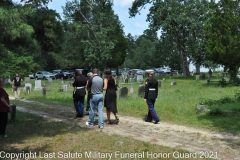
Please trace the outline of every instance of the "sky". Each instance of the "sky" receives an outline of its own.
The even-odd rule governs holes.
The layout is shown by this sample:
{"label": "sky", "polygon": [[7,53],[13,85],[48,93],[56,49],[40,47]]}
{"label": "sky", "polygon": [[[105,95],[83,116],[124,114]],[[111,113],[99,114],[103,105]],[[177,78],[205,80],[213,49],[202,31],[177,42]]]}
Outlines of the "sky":
{"label": "sky", "polygon": [[[133,0],[114,0],[114,4],[113,9],[116,15],[117,14],[119,18],[119,19],[124,27],[123,29],[126,35],[131,32],[132,36],[138,35],[142,35],[144,30],[148,28],[148,24],[146,21],[148,10],[146,9],[141,11],[141,15],[137,15],[136,17],[130,18],[129,17],[128,8],[130,8]],[[66,0],[51,0],[53,1],[49,3],[48,7],[54,10],[56,10],[56,12],[60,13],[61,17],[62,9],[61,5],[62,6],[65,6]]]}
{"label": "sky", "polygon": [[[142,35],[144,30],[148,29],[148,22],[146,22],[147,17],[147,13],[149,12],[147,8],[141,10],[141,14],[136,16],[132,18],[129,18],[128,8],[130,8],[133,1],[134,0],[114,0],[114,4],[113,9],[116,15],[118,15],[119,19],[124,27],[123,28],[126,36],[129,32],[133,36],[138,35]],[[62,16],[63,16],[62,11],[63,13],[62,5],[64,8],[66,1],[67,0],[51,0],[48,5],[49,8],[55,10]],[[13,0],[11,1],[19,3],[21,1],[19,0]]]}

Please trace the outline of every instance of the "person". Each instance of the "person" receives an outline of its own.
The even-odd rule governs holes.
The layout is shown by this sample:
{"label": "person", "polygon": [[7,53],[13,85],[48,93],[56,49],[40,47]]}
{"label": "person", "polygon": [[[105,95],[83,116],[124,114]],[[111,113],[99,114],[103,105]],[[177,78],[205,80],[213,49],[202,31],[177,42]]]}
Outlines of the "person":
{"label": "person", "polygon": [[8,121],[8,113],[10,110],[10,105],[9,96],[6,91],[5,91],[3,87],[5,83],[4,79],[2,78],[0,78],[0,96],[1,100],[0,107],[0,135],[4,137],[7,137],[6,133],[5,135],[6,128]]}
{"label": "person", "polygon": [[13,86],[12,84],[13,90],[15,97],[16,100],[19,99],[20,95],[20,88],[18,87],[21,87],[21,82],[23,81],[21,77],[21,75],[20,77],[18,73],[16,73],[14,78],[13,79],[13,83],[12,81]]}
{"label": "person", "polygon": [[74,104],[76,111],[76,117],[83,117],[84,115],[84,101],[86,93],[85,87],[87,82],[86,78],[82,75],[82,71],[77,71],[75,76],[74,78],[73,87],[75,87],[75,90],[73,94],[73,98]]}
{"label": "person", "polygon": [[152,122],[153,119],[155,121],[154,124],[157,124],[160,120],[154,108],[154,105],[158,95],[158,83],[157,79],[153,76],[154,74],[154,72],[152,71],[146,74],[148,74],[148,77],[145,84],[145,93],[144,98],[146,101],[148,108],[148,113],[147,117],[145,121],[148,122]]}
{"label": "person", "polygon": [[[88,91],[87,98],[87,102],[86,111],[89,111],[90,107],[90,99],[91,91],[90,90],[86,90]],[[88,78],[86,86],[86,89],[88,84],[89,79],[91,79],[93,75],[93,74],[94,73],[90,72],[87,74]]]}
{"label": "person", "polygon": [[93,127],[94,125],[94,110],[95,106],[97,106],[98,112],[98,126],[101,130],[102,129],[104,128],[104,124],[103,111],[102,112],[103,106],[103,80],[102,78],[98,76],[98,71],[97,69],[93,69],[93,76],[88,82],[87,89],[90,90],[91,94],[90,101],[90,109],[88,123],[87,125],[90,127]]}
{"label": "person", "polygon": [[107,124],[109,124],[111,123],[110,116],[111,111],[114,115],[116,120],[116,124],[120,123],[119,122],[119,119],[117,115],[115,114],[118,112],[117,107],[117,100],[116,87],[116,80],[112,74],[110,70],[106,70],[104,73],[104,86],[103,90],[106,90],[104,101],[104,107],[106,107],[107,120]]}

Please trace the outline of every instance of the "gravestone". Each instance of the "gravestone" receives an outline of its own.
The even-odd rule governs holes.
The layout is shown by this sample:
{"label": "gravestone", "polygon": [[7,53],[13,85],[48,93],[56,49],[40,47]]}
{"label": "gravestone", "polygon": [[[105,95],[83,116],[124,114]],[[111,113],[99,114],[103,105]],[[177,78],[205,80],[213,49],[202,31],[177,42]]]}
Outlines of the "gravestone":
{"label": "gravestone", "polygon": [[26,83],[30,82],[30,77],[24,77],[24,82]]}
{"label": "gravestone", "polygon": [[119,89],[119,98],[126,98],[128,95],[128,88],[127,87],[123,87]]}
{"label": "gravestone", "polygon": [[196,75],[196,80],[199,80],[199,75]]}
{"label": "gravestone", "polygon": [[45,96],[46,96],[47,89],[45,85],[43,88],[42,86],[42,95]]}
{"label": "gravestone", "polygon": [[42,90],[41,80],[35,80],[35,85],[34,90]]}
{"label": "gravestone", "polygon": [[5,84],[8,85],[11,83],[10,78],[5,78]]}
{"label": "gravestone", "polygon": [[32,84],[30,83],[26,83],[24,87],[24,90],[29,94],[32,88]]}
{"label": "gravestone", "polygon": [[30,87],[28,86],[27,85],[26,90],[27,94],[31,93],[30,92]]}
{"label": "gravestone", "polygon": [[124,83],[128,83],[129,75],[127,72],[123,72],[122,74],[123,80]]}
{"label": "gravestone", "polygon": [[158,80],[158,85],[159,89],[161,86],[161,82],[162,81]]}
{"label": "gravestone", "polygon": [[64,93],[65,92],[68,90],[68,85],[62,85],[62,89]]}
{"label": "gravestone", "polygon": [[176,85],[176,81],[172,81],[171,84],[172,85]]}
{"label": "gravestone", "polygon": [[140,85],[138,89],[138,97],[143,97],[145,93],[145,85]]}
{"label": "gravestone", "polygon": [[52,78],[48,78],[48,82],[51,83],[52,83]]}
{"label": "gravestone", "polygon": [[137,81],[138,81],[142,82],[143,80],[143,75],[137,75]]}

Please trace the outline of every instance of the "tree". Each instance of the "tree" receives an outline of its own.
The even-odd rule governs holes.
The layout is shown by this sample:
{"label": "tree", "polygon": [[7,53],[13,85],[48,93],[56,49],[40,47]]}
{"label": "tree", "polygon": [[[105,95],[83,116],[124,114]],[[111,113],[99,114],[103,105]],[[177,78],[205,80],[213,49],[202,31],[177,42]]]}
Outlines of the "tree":
{"label": "tree", "polygon": [[[201,48],[201,51],[193,52],[194,51],[190,48],[194,48],[192,42],[198,40],[203,40],[204,35],[202,29],[196,28],[200,23],[204,24],[204,18],[195,18],[198,17],[205,17],[204,11],[207,4],[208,4],[206,0],[178,0],[174,1],[170,0],[135,0],[132,5],[129,11],[131,17],[133,17],[148,3],[152,3],[148,14],[147,19],[150,23],[150,29],[156,31],[161,30],[161,34],[168,37],[168,41],[171,40],[174,48],[170,49],[170,51],[174,51],[174,53],[178,53],[184,77],[190,75],[189,70],[189,59],[201,64],[204,60],[199,58],[198,54],[204,54],[203,45],[201,45],[197,48]],[[174,56],[176,54],[171,54]]]}
{"label": "tree", "polygon": [[26,23],[24,17],[28,11],[26,8],[19,8],[12,3],[6,3],[6,5],[1,6],[0,9],[0,28],[2,28],[0,38],[0,53],[1,59],[0,66],[2,69],[0,70],[0,74],[4,76],[14,75],[16,71],[17,72],[21,72],[19,73],[23,76],[25,76],[31,71],[37,67],[37,65],[33,60],[32,61],[33,57],[28,55],[24,52],[28,50],[27,46],[22,43],[19,42],[19,40],[25,40],[31,43],[31,35],[32,35],[34,31],[32,27]]}
{"label": "tree", "polygon": [[[78,28],[78,32],[82,36],[76,36],[76,32],[68,33],[73,35],[71,36],[75,38],[75,42],[77,39],[78,47],[80,52],[77,55],[85,62],[81,64],[84,64],[102,69],[106,67],[116,67],[122,63],[126,53],[126,42],[123,36],[122,26],[118,18],[114,13],[112,9],[112,2],[109,0],[92,0],[94,1],[83,0],[79,2],[78,0],[74,0],[72,1],[68,1],[66,5],[64,10],[64,14],[70,25],[75,23],[74,27]],[[110,61],[116,62],[114,64]]]}
{"label": "tree", "polygon": [[228,68],[229,68],[230,77],[230,81],[234,81],[240,65],[240,53],[239,55],[240,47],[240,30],[239,32],[240,24],[240,2],[231,0],[221,0],[216,4],[212,3],[212,8],[214,11],[212,16],[207,23],[204,28],[206,36],[207,42],[206,48],[207,52],[207,58],[218,64],[220,64]]}

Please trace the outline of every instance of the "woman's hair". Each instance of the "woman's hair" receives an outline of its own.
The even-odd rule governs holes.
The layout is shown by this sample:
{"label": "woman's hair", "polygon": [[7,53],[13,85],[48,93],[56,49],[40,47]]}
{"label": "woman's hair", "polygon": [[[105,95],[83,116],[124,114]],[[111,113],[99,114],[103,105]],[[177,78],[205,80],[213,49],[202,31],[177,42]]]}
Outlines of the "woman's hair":
{"label": "woman's hair", "polygon": [[107,80],[113,79],[112,73],[111,70],[107,69],[104,71],[104,78],[109,79]]}

